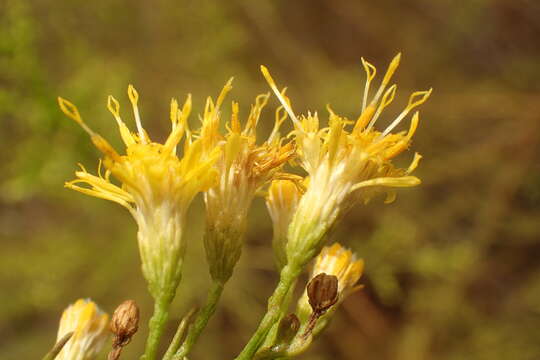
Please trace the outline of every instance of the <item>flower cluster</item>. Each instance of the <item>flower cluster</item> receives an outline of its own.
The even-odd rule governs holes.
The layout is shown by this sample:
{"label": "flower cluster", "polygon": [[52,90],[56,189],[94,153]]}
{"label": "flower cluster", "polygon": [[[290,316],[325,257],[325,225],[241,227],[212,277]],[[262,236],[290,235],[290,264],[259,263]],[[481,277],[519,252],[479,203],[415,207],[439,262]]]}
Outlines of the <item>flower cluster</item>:
{"label": "flower cluster", "polygon": [[[399,168],[392,162],[396,156],[408,149],[419,122],[419,112],[415,109],[429,98],[432,90],[412,92],[405,108],[381,131],[375,125],[396,95],[397,86],[390,83],[402,57],[399,53],[391,62],[376,91],[370,96],[371,85],[376,75],[376,67],[361,59],[367,77],[359,115],[355,120],[339,115],[328,106],[328,126],[321,125],[317,112],[296,115],[284,90],[280,91],[267,69],[262,65],[261,71],[281,105],[275,112],[272,132],[263,140],[257,139],[257,127],[271,93],[257,96],[245,120],[241,120],[239,103],[232,101],[230,120],[223,120],[222,109],[226,97],[232,88],[232,79],[228,81],[215,101],[208,97],[199,128],[191,131],[187,121],[191,111],[191,96],[181,106],[173,99],[170,106],[171,131],[163,143],[153,141],[142,126],[138,105],[139,95],[132,85],[127,88],[137,131],[131,131],[121,118],[119,101],[109,95],[107,106],[117,123],[125,148],[125,152],[117,152],[106,140],[87,125],[73,104],[62,98],[58,99],[61,110],[84,129],[102,155],[96,175],[91,174],[81,165],[75,179],[66,183],[66,187],[120,204],[132,214],[138,226],[137,234],[143,273],[156,304],[143,359],[156,360],[160,339],[164,332],[170,305],[180,281],[186,244],[184,238],[187,211],[196,195],[202,192],[206,207],[206,226],[204,242],[209,271],[213,281],[207,300],[185,335],[187,316],[182,323],[166,354],[166,359],[185,359],[213,313],[223,288],[229,279],[240,256],[247,226],[248,213],[255,196],[260,193],[266,194],[266,204],[273,222],[273,249],[281,280],[269,301],[267,314],[237,360],[253,359],[256,354],[262,359],[291,357],[305,350],[313,339],[326,325],[339,303],[359,287],[357,283],[363,272],[363,261],[337,243],[324,248],[328,234],[342,215],[358,203],[366,203],[380,193],[386,194],[386,203],[395,200],[395,188],[416,186],[421,182],[413,173],[422,157],[416,153],[407,168]],[[66,319],[84,319],[61,321],[61,334],[75,327],[74,339],[64,348],[64,352],[76,352],[76,345],[89,355],[69,357],[75,359],[89,359],[93,353],[107,318],[98,311],[94,304],[80,300],[67,311]],[[299,273],[317,256],[307,290],[298,302],[296,314],[287,314]],[[117,345],[111,358],[119,356],[122,346],[127,344],[138,327],[138,323],[115,340]],[[289,134],[282,134],[280,128],[288,116],[294,128]],[[393,130],[412,113],[407,132]],[[285,167],[300,164],[301,176]]]}

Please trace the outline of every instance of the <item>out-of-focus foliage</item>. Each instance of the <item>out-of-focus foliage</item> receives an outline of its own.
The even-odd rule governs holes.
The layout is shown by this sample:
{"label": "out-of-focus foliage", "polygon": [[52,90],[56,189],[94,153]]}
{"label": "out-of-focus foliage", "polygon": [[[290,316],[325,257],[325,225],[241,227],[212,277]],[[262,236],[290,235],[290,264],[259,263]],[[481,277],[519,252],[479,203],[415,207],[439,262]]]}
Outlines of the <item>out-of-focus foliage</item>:
{"label": "out-of-focus foliage", "polygon": [[[127,105],[126,87],[131,82],[140,90],[143,120],[152,134],[165,134],[169,99],[193,92],[195,113],[201,113],[205,96],[215,95],[229,76],[236,76],[232,97],[247,106],[256,93],[269,91],[257,68],[263,62],[281,82],[289,85],[289,94],[299,112],[309,109],[323,112],[326,103],[351,117],[358,113],[364,77],[360,64],[361,55],[381,67],[398,51],[405,53],[398,77],[402,104],[411,89],[434,87],[434,94],[424,109],[413,149],[425,155],[417,174],[425,181],[421,187],[401,192],[393,205],[382,205],[380,200],[351,211],[333,236],[357,251],[366,261],[365,289],[347,300],[330,328],[305,358],[315,359],[536,359],[540,358],[540,169],[538,161],[540,138],[540,4],[535,0],[407,1],[208,1],[96,1],[4,0],[0,5],[0,171],[0,357],[4,359],[39,358],[53,342],[60,313],[67,304],[82,296],[90,296],[110,312],[127,297],[140,303],[144,322],[149,318],[150,302],[140,272],[135,237],[135,225],[122,208],[63,189],[63,181],[71,179],[77,162],[94,169],[98,155],[83,132],[57,110],[56,95],[75,101],[87,122],[115,144],[119,144],[114,122],[105,107],[106,95],[112,94]],[[192,357],[196,359],[225,359],[237,353],[258,321],[276,279],[270,251],[271,227],[262,202],[256,203],[252,212],[247,246],[217,314]],[[202,209],[200,201],[191,209],[189,250],[181,296],[174,303],[173,317],[178,318],[195,304],[201,302],[209,282],[201,242]],[[134,358],[143,348],[143,336],[136,336],[123,357]]]}

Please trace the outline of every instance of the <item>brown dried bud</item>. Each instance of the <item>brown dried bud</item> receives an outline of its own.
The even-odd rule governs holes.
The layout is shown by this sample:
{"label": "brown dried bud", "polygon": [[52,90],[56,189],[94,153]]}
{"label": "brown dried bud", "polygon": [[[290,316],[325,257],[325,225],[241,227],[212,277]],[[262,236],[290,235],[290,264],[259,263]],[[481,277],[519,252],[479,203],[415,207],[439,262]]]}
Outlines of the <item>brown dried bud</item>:
{"label": "brown dried bud", "polygon": [[111,330],[115,335],[114,343],[118,346],[125,346],[130,342],[131,338],[138,330],[139,314],[139,310],[134,300],[126,300],[116,308],[113,314],[110,325]]}
{"label": "brown dried bud", "polygon": [[338,278],[333,275],[328,275],[325,273],[320,273],[309,282],[307,286],[307,293],[309,301],[314,313],[322,314],[337,302],[338,298]]}
{"label": "brown dried bud", "polygon": [[280,322],[278,328],[276,338],[276,344],[287,344],[291,342],[296,335],[300,327],[300,322],[298,318],[295,314],[291,313],[283,318]]}

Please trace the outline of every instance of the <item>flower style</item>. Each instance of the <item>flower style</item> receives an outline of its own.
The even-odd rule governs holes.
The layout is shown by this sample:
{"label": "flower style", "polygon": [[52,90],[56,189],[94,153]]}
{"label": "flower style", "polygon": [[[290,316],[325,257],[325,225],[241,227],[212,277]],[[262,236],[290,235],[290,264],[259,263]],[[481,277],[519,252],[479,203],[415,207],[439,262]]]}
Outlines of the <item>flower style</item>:
{"label": "flower style", "polygon": [[100,310],[95,303],[88,299],[80,299],[68,307],[63,313],[60,321],[57,340],[62,339],[68,332],[73,332],[72,336],[55,359],[62,360],[89,360],[94,359],[103,347],[108,335],[108,327],[109,319],[108,315]]}
{"label": "flower style", "polygon": [[[316,258],[310,277],[310,280],[322,273],[336,276],[338,281],[338,300],[337,304],[341,303],[345,298],[355,291],[359,290],[363,285],[356,285],[363,272],[365,262],[361,259],[357,259],[356,255],[349,250],[343,247],[338,243],[334,243],[332,246],[324,247],[321,252]],[[298,302],[298,315],[302,322],[306,322],[310,316],[312,311],[306,290]],[[322,324],[317,327],[321,330],[321,325],[326,325],[327,320],[333,313],[338,305],[334,305],[327,314],[318,321]]]}
{"label": "flower style", "polygon": [[[362,59],[367,76],[362,104],[362,111],[357,120],[353,121],[338,115],[329,107],[329,126],[324,128],[320,127],[317,113],[299,117],[294,114],[288,98],[277,89],[274,81],[265,67],[260,67],[271,87],[292,120],[295,128],[294,132],[299,162],[309,175],[309,184],[305,193],[299,203],[289,229],[287,248],[287,254],[289,262],[293,259],[301,266],[314,257],[321,249],[325,235],[341,214],[360,201],[367,202],[375,195],[382,192],[387,192],[386,202],[394,201],[395,193],[391,188],[417,186],[421,181],[416,177],[410,175],[417,166],[421,156],[416,153],[408,169],[401,169],[394,166],[391,160],[408,148],[419,121],[419,112],[414,112],[408,132],[391,133],[393,129],[414,109],[425,102],[431,94],[431,90],[414,92],[410,97],[406,107],[384,131],[378,131],[373,127],[385,108],[393,101],[397,88],[395,84],[387,88],[392,76],[399,64],[401,55],[399,53],[391,62],[379,88],[373,97],[368,102],[370,86],[377,72],[374,66]],[[354,124],[351,129],[347,129],[349,124]]]}
{"label": "flower style", "polygon": [[290,180],[273,180],[269,189],[266,198],[266,203],[273,225],[273,238],[272,243],[276,264],[278,269],[282,269],[287,263],[286,249],[288,228],[297,207],[299,201],[302,195],[302,190],[299,186],[298,182],[294,182]]}
{"label": "flower style", "polygon": [[297,179],[294,175],[281,173],[282,165],[294,157],[294,147],[291,142],[284,144],[284,140],[279,133],[279,128],[287,116],[280,109],[276,110],[274,127],[268,138],[261,145],[257,144],[256,129],[261,114],[270,94],[258,95],[243,127],[239,121],[239,104],[233,101],[231,119],[226,125],[227,133],[223,136],[219,131],[221,120],[220,108],[226,95],[231,89],[231,79],[224,87],[215,104],[209,98],[206,104],[200,136],[207,151],[213,151],[217,148],[221,149],[221,155],[214,166],[218,173],[218,180],[216,185],[204,192],[207,216],[207,227],[204,242],[211,275],[214,280],[224,283],[230,278],[234,267],[240,256],[244,236],[246,229],[247,212],[257,191],[275,178],[286,178]]}
{"label": "flower style", "polygon": [[[77,179],[66,183],[67,187],[89,195],[113,201],[128,209],[138,223],[138,240],[142,263],[143,273],[149,284],[150,291],[154,297],[166,297],[165,302],[172,300],[181,277],[181,267],[185,245],[182,237],[187,210],[195,195],[213,185],[216,179],[216,173],[212,166],[219,156],[219,148],[207,153],[203,151],[201,140],[193,140],[186,122],[191,110],[191,97],[189,96],[180,110],[176,99],[171,101],[170,117],[172,125],[171,133],[163,144],[153,142],[142,126],[138,108],[138,93],[131,84],[128,89],[128,95],[132,105],[138,133],[132,133],[121,119],[119,102],[110,95],[108,99],[108,108],[115,118],[118,125],[121,137],[126,147],[126,155],[121,155],[104,139],[88,127],[81,117],[76,107],[65,99],[59,98],[59,104],[63,112],[78,123],[90,136],[94,144],[104,155],[103,163],[106,169],[103,173],[100,160],[97,176],[89,173],[81,165],[81,170],[76,172]],[[176,153],[178,145],[184,135],[183,157],[179,158]],[[112,174],[122,185],[115,185],[111,179]]]}

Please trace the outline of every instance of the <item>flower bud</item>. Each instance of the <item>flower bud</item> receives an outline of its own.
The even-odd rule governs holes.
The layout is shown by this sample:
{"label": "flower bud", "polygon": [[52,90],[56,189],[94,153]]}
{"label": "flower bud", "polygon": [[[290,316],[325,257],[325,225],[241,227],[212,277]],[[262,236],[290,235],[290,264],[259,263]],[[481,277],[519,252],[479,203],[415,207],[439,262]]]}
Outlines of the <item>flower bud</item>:
{"label": "flower bud", "polygon": [[333,275],[328,275],[325,273],[320,273],[310,281],[307,287],[307,293],[309,301],[314,313],[322,314],[338,301],[338,278]]}
{"label": "flower bud", "polygon": [[130,342],[132,337],[138,330],[139,314],[139,309],[134,300],[126,300],[116,308],[113,314],[110,326],[111,331],[115,334],[114,344],[118,346],[125,346]]}
{"label": "flower bud", "polygon": [[[363,286],[357,283],[362,274],[364,266],[363,260],[359,259],[349,250],[343,247],[340,244],[336,243],[331,246],[322,248],[323,249],[316,259],[311,274],[312,283],[321,273],[331,275],[337,279],[337,289],[338,297],[337,302],[340,303],[349,295]],[[297,313],[302,323],[310,321],[314,313],[315,315],[308,285],[308,289],[298,301]],[[337,305],[328,311],[323,313],[321,317],[318,321],[313,333],[315,335],[325,328],[336,309]]]}
{"label": "flower bud", "polygon": [[273,238],[272,243],[276,264],[279,270],[286,265],[287,261],[286,249],[287,241],[287,234],[289,226],[301,196],[301,192],[298,185],[294,182],[290,180],[284,180],[281,179],[272,181],[270,188],[269,186],[268,194],[266,198],[266,204],[272,220],[273,226]]}
{"label": "flower bud", "polygon": [[100,310],[95,303],[87,299],[80,299],[71,305],[63,312],[60,322],[57,339],[60,340],[69,333],[74,332],[71,338],[65,345],[60,353],[56,357],[57,360],[90,360],[95,358],[102,348],[107,338],[106,328],[109,320],[108,315]]}
{"label": "flower bud", "polygon": [[297,316],[293,312],[283,318],[280,322],[278,328],[275,343],[278,344],[289,344],[293,339],[297,333],[300,327],[300,322]]}

